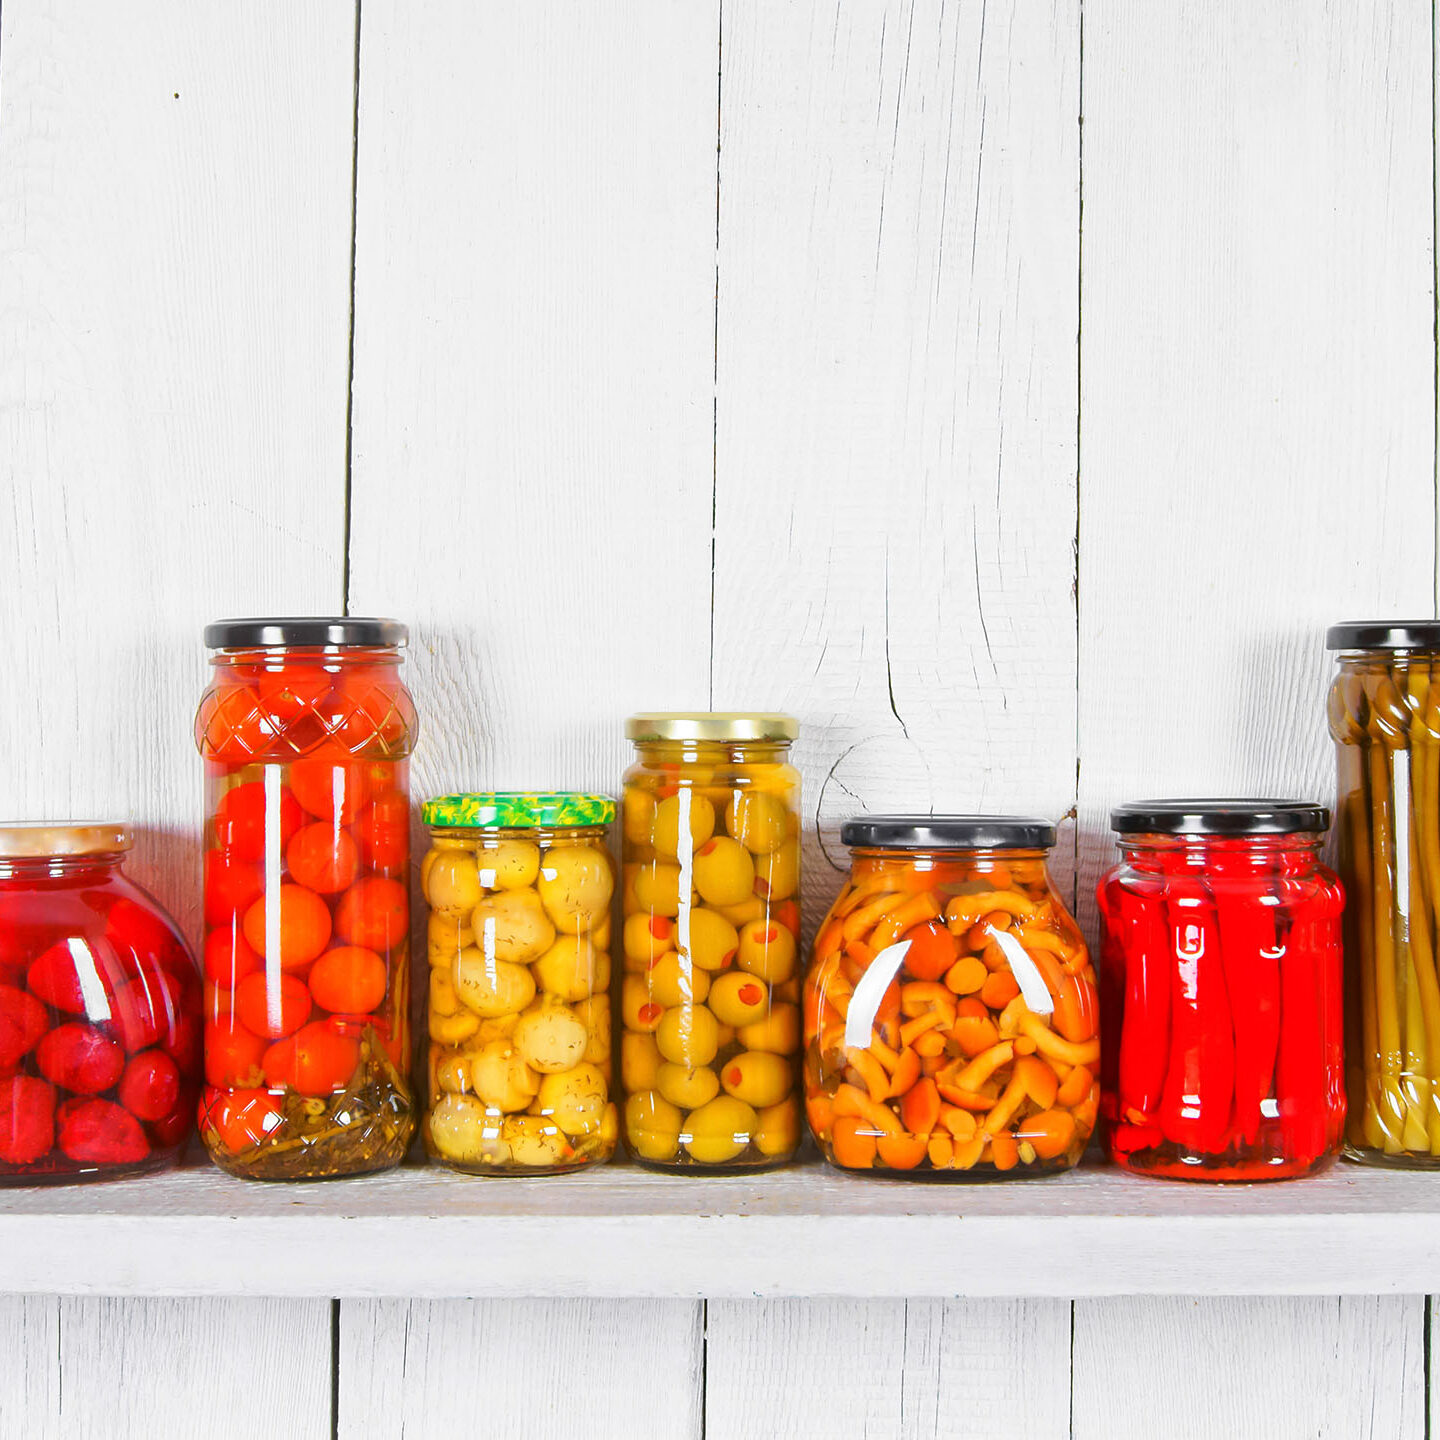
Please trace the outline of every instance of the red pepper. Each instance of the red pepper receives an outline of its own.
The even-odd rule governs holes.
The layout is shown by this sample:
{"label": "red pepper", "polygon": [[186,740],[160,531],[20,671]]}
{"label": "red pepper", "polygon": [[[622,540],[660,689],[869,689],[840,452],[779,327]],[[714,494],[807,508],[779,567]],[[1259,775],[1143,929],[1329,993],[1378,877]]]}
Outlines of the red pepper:
{"label": "red pepper", "polygon": [[1111,922],[1117,930],[1114,949],[1124,955],[1124,993],[1118,1047],[1118,1120],[1144,1126],[1154,1126],[1169,1063],[1173,959],[1162,902],[1121,888],[1115,898],[1117,914]]}
{"label": "red pepper", "polygon": [[1234,1038],[1234,1128],[1236,1137],[1249,1146],[1257,1142],[1262,1118],[1262,1103],[1272,1096],[1281,1025],[1281,990],[1280,957],[1276,942],[1275,910],[1279,901],[1264,878],[1248,860],[1216,854],[1209,861],[1216,878],[1209,885],[1214,896]]}
{"label": "red pepper", "polygon": [[1203,1155],[1222,1153],[1229,1141],[1235,1073],[1235,1053],[1230,1004],[1214,909],[1204,883],[1175,875],[1170,882],[1166,909],[1176,977],[1172,990],[1172,1046],[1159,1111],[1159,1123],[1166,1137],[1184,1150]]}
{"label": "red pepper", "polygon": [[1321,1157],[1334,1134],[1341,1100],[1343,1068],[1340,1050],[1338,1005],[1322,1005],[1322,995],[1331,994],[1339,927],[1337,887],[1313,879],[1281,882],[1287,926],[1280,961],[1282,1020],[1275,1084],[1286,1160],[1308,1164]]}

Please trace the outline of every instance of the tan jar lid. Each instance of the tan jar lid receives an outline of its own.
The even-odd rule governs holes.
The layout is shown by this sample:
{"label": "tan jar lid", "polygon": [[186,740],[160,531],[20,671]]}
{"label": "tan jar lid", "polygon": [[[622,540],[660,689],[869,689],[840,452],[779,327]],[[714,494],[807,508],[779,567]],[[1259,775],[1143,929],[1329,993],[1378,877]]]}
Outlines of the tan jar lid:
{"label": "tan jar lid", "polygon": [[128,852],[132,845],[131,827],[125,823],[92,821],[0,822],[0,858],[35,858]]}
{"label": "tan jar lid", "polygon": [[794,717],[779,713],[753,712],[648,712],[630,716],[625,723],[625,736],[632,741],[696,741],[791,742],[798,736],[798,722]]}

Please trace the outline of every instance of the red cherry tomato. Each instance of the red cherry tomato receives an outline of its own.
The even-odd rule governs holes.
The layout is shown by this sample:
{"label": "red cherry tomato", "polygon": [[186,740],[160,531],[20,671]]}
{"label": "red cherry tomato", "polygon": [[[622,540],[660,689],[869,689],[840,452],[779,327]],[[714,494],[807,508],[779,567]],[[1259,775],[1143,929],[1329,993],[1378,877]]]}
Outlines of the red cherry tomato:
{"label": "red cherry tomato", "polygon": [[217,1138],[222,1148],[233,1156],[259,1145],[283,1126],[284,1116],[276,1101],[262,1089],[246,1089],[227,1092],[207,1087],[199,1102],[199,1123],[202,1130]]}
{"label": "red cherry tomato", "polygon": [[311,995],[305,982],[292,975],[281,975],[277,985],[272,986],[264,972],[245,977],[235,989],[234,1013],[242,1025],[256,1035],[274,1039],[290,1034],[304,1024],[311,1012]]}
{"label": "red cherry tomato", "polygon": [[332,676],[319,666],[287,665],[281,670],[264,673],[259,682],[258,692],[263,707],[281,727],[292,724],[308,712],[315,714],[324,713],[325,703],[332,687]]}
{"label": "red cherry tomato", "polygon": [[960,942],[939,920],[932,920],[906,930],[900,939],[911,942],[903,963],[909,974],[919,980],[934,981],[940,980],[959,956]]}
{"label": "red cherry tomato", "polygon": [[262,967],[262,959],[253,949],[238,928],[213,929],[207,934],[203,954],[203,970],[207,980],[228,990],[240,979]]}
{"label": "red cherry tomato", "polygon": [[217,849],[205,853],[204,882],[204,916],[207,924],[214,926],[226,925],[238,914],[247,910],[263,892],[264,884],[261,867],[256,864],[228,859]]}
{"label": "red cherry tomato", "polygon": [[341,1014],[364,1015],[378,1008],[385,998],[388,977],[385,962],[375,951],[357,946],[342,946],[325,952],[316,960],[309,973],[308,982],[315,1003],[322,1009]]}
{"label": "red cherry tomato", "polygon": [[408,895],[404,885],[388,877],[372,876],[359,881],[343,895],[335,911],[335,933],[351,944],[381,951],[392,949],[404,939],[408,925]]}
{"label": "red cherry tomato", "polygon": [[180,1095],[180,1073],[173,1059],[162,1051],[151,1050],[133,1056],[126,1066],[119,1083],[118,1096],[121,1104],[141,1121],[161,1121],[174,1110]]}
{"label": "red cherry tomato", "polygon": [[335,1029],[329,1022],[321,1021],[305,1025],[295,1034],[272,1045],[265,1053],[264,1067],[267,1080],[271,1086],[286,1085],[305,1096],[318,1097],[343,1090],[353,1075],[359,1062],[359,1042]]}
{"label": "red cherry tomato", "polygon": [[387,751],[400,744],[413,720],[413,708],[398,679],[372,670],[345,675],[337,688],[340,710],[333,732],[341,743],[354,753],[377,745]]}
{"label": "red cherry tomato", "polygon": [[351,761],[342,753],[332,749],[325,752],[293,761],[289,768],[289,777],[292,790],[304,809],[317,818],[332,820],[348,825],[355,819],[368,796],[368,781],[364,767]]}
{"label": "red cherry tomato", "polygon": [[255,901],[245,914],[243,924],[244,938],[259,955],[278,960],[283,969],[302,968],[323,951],[331,936],[332,925],[330,912],[325,902],[312,890],[293,884],[282,884],[277,891],[270,892]]}
{"label": "red cherry tomato", "polygon": [[322,894],[332,894],[348,888],[358,875],[360,862],[358,846],[348,831],[336,827],[334,823],[322,821],[307,825],[294,836],[286,851],[286,861],[291,877],[299,884]]}
{"label": "red cherry tomato", "polygon": [[304,820],[303,810],[288,787],[269,787],[264,780],[255,780],[234,787],[224,794],[215,813],[214,822],[217,844],[226,856],[239,861],[260,862],[265,858],[267,833],[278,832],[281,851]]}
{"label": "red cherry tomato", "polygon": [[377,795],[358,817],[353,828],[353,833],[363,859],[368,868],[385,875],[402,876],[407,867],[409,851],[409,808],[405,796],[397,790],[388,790]]}
{"label": "red cherry tomato", "polygon": [[248,684],[211,691],[202,702],[196,723],[197,742],[205,757],[237,764],[262,757],[278,738],[279,731],[262,706],[257,691]]}
{"label": "red cherry tomato", "polygon": [[253,1087],[261,1081],[261,1063],[267,1041],[243,1026],[232,1016],[229,1024],[206,1024],[204,1039],[205,1076],[208,1083],[219,1088]]}

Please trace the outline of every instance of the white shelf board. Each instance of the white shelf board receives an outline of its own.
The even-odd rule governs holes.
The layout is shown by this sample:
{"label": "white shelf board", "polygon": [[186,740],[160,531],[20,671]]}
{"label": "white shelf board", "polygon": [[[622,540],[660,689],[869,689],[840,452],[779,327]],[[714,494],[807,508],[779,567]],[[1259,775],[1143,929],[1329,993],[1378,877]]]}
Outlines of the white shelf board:
{"label": "white shelf board", "polygon": [[69,1294],[472,1297],[1087,1296],[1126,1294],[1315,1294],[1440,1292],[1440,1176],[1337,1165],[1324,1175],[1285,1183],[1215,1187],[1138,1179],[1095,1164],[1049,1180],[982,1184],[910,1183],[842,1175],[812,1161],[749,1177],[675,1177],[618,1164],[566,1177],[478,1180],[419,1165],[353,1180],[305,1184],[260,1184],[232,1179],[201,1162],[165,1175],[99,1185],[0,1190],[0,1292]]}

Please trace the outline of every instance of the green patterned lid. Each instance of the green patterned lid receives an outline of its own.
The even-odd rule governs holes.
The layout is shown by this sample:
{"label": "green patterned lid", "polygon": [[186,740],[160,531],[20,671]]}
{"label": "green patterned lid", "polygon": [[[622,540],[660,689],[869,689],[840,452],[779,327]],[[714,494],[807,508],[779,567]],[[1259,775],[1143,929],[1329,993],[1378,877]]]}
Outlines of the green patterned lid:
{"label": "green patterned lid", "polygon": [[520,828],[533,827],[556,828],[609,825],[615,818],[615,802],[606,796],[569,792],[483,792],[451,794],[430,799],[422,804],[422,819],[427,826],[438,828]]}

